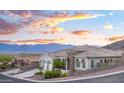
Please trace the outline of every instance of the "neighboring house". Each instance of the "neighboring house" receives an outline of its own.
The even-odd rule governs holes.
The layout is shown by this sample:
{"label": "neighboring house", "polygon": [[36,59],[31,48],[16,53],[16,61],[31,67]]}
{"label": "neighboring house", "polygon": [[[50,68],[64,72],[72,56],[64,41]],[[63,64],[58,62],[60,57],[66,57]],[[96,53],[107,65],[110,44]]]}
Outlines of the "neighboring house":
{"label": "neighboring house", "polygon": [[54,59],[59,59],[64,62],[65,62],[66,66],[65,70],[84,70],[96,68],[100,65],[99,64],[103,63],[107,63],[109,61],[113,62],[114,61],[119,62],[121,61],[121,57],[122,53],[121,51],[115,51],[103,48],[91,46],[86,45],[84,46],[78,46],[73,48],[67,49],[62,50],[57,52],[51,53],[46,54],[41,57],[40,60],[40,65],[43,69],[44,70],[51,70],[53,69],[53,65]]}
{"label": "neighboring house", "polygon": [[42,55],[43,54],[18,54],[13,57],[17,58],[15,59],[19,61],[24,61],[26,63],[31,64],[33,62],[37,62],[35,63],[39,62],[39,60]]}
{"label": "neighboring house", "polygon": [[43,54],[17,54],[15,55],[14,56],[15,60],[14,65],[24,71],[27,71],[32,69],[37,68],[38,64],[39,64],[39,60],[42,55]]}

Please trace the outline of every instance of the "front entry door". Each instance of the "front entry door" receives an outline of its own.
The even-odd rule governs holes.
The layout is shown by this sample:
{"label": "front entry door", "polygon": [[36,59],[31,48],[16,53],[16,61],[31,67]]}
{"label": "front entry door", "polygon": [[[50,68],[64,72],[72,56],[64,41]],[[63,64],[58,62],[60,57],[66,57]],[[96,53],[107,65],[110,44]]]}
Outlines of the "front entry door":
{"label": "front entry door", "polygon": [[46,61],[44,64],[44,70],[48,70],[48,67]]}
{"label": "front entry door", "polygon": [[49,62],[45,62],[44,65],[44,70],[48,70],[51,71],[53,67],[51,62],[47,61]]}

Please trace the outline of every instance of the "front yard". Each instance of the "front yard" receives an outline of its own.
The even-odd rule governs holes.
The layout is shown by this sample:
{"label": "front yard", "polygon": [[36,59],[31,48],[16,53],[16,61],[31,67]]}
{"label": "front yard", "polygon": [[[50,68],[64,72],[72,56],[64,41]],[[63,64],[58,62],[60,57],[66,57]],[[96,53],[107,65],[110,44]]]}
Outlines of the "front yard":
{"label": "front yard", "polygon": [[38,69],[39,69],[38,73],[37,71],[34,76],[37,77],[41,78],[40,77],[42,78],[40,79],[49,79],[54,78],[67,77],[68,75],[67,71],[66,73],[65,71],[66,70],[64,70],[66,65],[65,64],[63,61],[58,60],[54,60],[53,66],[53,70],[51,71],[47,70],[49,71],[45,70],[47,71],[43,71],[42,69],[43,68],[39,66]]}
{"label": "front yard", "polygon": [[[49,80],[53,79],[51,80],[57,79],[55,80],[64,78],[65,79],[71,77],[79,77],[85,75],[93,74],[101,72],[104,72],[105,70],[105,72],[110,70],[114,70],[114,68],[118,68],[119,67],[124,66],[124,63],[122,62],[105,62],[107,63],[100,64],[98,68],[96,68],[88,70],[80,71],[75,71],[77,70],[70,71],[63,73],[61,68],[65,68],[63,66],[62,64],[62,67],[61,67],[59,63],[57,63],[57,67],[56,65],[55,67],[54,65],[54,70],[52,71],[46,71],[44,74],[40,72],[40,71],[33,76],[29,78],[41,80],[43,79],[47,79]],[[54,75],[57,71],[58,75],[56,75],[58,76]],[[56,68],[58,69],[60,70],[56,70]],[[54,64],[55,66],[56,63]]]}

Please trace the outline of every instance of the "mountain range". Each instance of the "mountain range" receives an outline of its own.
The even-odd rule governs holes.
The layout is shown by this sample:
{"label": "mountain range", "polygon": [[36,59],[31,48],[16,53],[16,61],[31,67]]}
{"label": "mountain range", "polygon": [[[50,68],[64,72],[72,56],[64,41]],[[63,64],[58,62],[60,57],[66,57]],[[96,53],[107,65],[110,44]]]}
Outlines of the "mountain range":
{"label": "mountain range", "polygon": [[[53,52],[58,51],[63,49],[67,49],[70,48],[75,47],[75,45],[71,45],[61,44],[53,43],[47,44],[43,44],[29,45],[24,44],[26,45],[9,44],[6,44],[0,43],[0,53],[14,54],[19,53],[36,53],[36,54],[49,52]],[[105,48],[115,50],[124,50],[124,40],[120,40],[122,41],[118,41],[107,45],[102,48]]]}
{"label": "mountain range", "polygon": [[64,49],[66,49],[74,47],[74,45],[68,45],[60,44],[53,43],[49,44],[43,44],[29,45],[23,45],[9,44],[0,44],[0,53],[7,53],[11,54],[20,53],[40,53],[53,52]]}
{"label": "mountain range", "polygon": [[120,41],[115,42],[107,45],[103,47],[105,48],[115,50],[124,50],[124,40],[120,40]]}

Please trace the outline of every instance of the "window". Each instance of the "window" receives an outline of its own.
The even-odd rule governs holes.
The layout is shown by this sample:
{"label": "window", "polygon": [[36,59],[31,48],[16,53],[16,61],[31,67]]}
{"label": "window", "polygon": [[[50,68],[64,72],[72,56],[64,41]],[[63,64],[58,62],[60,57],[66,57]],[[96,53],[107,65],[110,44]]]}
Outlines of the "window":
{"label": "window", "polygon": [[62,59],[63,62],[66,62],[66,59]]}
{"label": "window", "polygon": [[85,68],[86,66],[85,61],[83,60],[81,60],[82,66],[82,68]]}
{"label": "window", "polygon": [[100,60],[101,65],[103,62],[103,60]]}
{"label": "window", "polygon": [[104,59],[104,63],[107,63],[107,59]]}
{"label": "window", "polygon": [[91,60],[91,68],[95,67],[94,66],[94,60]]}
{"label": "window", "polygon": [[76,59],[76,67],[80,67],[80,64],[79,59]]}

